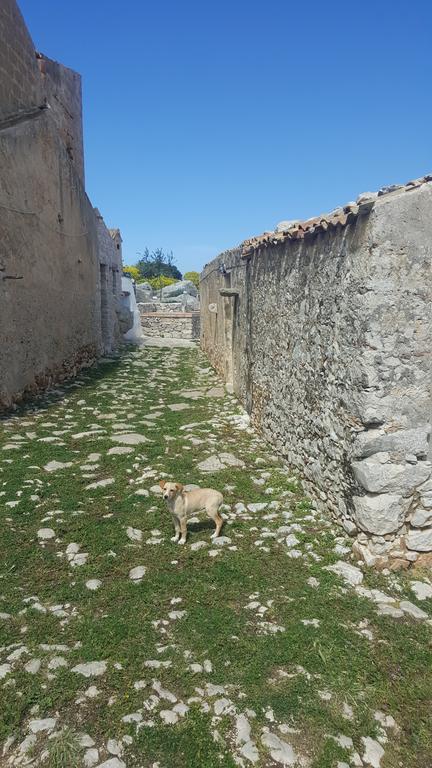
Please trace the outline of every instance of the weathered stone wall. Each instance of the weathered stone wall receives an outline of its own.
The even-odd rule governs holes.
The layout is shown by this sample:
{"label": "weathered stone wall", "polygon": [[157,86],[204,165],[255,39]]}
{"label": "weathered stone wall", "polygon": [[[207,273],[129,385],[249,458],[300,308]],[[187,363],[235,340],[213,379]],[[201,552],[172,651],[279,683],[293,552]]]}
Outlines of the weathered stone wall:
{"label": "weathered stone wall", "polygon": [[416,560],[419,552],[432,551],[432,490],[429,440],[432,405],[431,383],[432,363],[432,183],[425,182],[381,196],[359,211],[355,206],[333,226],[324,220],[307,231],[292,229],[293,235],[264,237],[259,243],[222,254],[204,269],[200,286],[202,314],[202,346],[213,364],[231,384],[264,435],[303,477],[306,486],[320,504],[333,513],[350,533],[357,533],[357,551],[369,562],[382,563],[391,551],[395,567]]}
{"label": "weathered stone wall", "polygon": [[[100,294],[101,318],[101,328],[102,344],[104,352],[109,353],[119,345],[124,329],[120,327],[119,318],[121,299],[122,258],[121,243],[121,237],[118,230],[109,230],[106,226],[102,216],[99,211],[95,209],[97,228],[98,253],[100,270],[98,287]],[[129,325],[131,328],[132,321]]]}
{"label": "weathered stone wall", "polygon": [[84,155],[82,121],[82,95],[81,76],[76,72],[38,53],[38,63],[41,74],[46,97],[52,117],[57,127],[58,135],[64,146],[83,184],[84,184]]}
{"label": "weathered stone wall", "polygon": [[152,312],[141,312],[141,321],[142,331],[145,336],[152,336],[164,338],[177,338],[193,340],[198,340],[200,336],[200,317],[199,313],[175,312],[172,311],[163,313],[150,311]]}
{"label": "weathered stone wall", "polygon": [[15,0],[2,0],[0,7],[0,121],[5,118],[9,119],[21,112],[39,108],[44,103],[45,97],[44,91],[35,57],[34,46],[23,19]]}
{"label": "weathered stone wall", "polygon": [[[3,0],[0,6],[0,363],[0,407],[7,407],[27,393],[36,392],[54,381],[76,372],[80,366],[92,361],[107,345],[102,338],[99,246],[103,250],[95,213],[85,193],[82,149],[81,84],[79,76],[58,64],[35,54],[34,47],[16,3],[12,0]],[[110,309],[114,297],[108,286],[106,297]]]}

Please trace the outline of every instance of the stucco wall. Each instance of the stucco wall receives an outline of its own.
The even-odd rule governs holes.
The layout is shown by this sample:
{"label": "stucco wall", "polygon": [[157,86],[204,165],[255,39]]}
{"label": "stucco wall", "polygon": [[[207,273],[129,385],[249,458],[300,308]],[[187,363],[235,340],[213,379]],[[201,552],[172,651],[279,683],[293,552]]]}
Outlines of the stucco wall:
{"label": "stucco wall", "polygon": [[[245,248],[224,253],[204,269],[201,281],[202,345],[214,366],[228,379],[263,434],[301,475],[316,500],[334,514],[358,540],[358,550],[369,562],[379,562],[391,551],[404,564],[417,559],[419,551],[432,550],[432,515],[414,513],[417,506],[428,506],[431,466],[428,460],[431,412],[432,288],[431,266],[432,244],[432,183],[424,183],[410,191],[402,190],[377,198],[369,214],[352,216],[344,226],[317,229],[306,237],[270,242],[245,257]],[[414,536],[410,520],[426,523]]]}
{"label": "stucco wall", "polygon": [[[74,135],[78,145],[82,136],[81,113],[77,106],[81,97],[79,76],[74,78],[68,69],[62,76],[62,66],[51,61],[49,71],[41,73],[32,42],[15,2],[7,0],[0,5],[0,283],[0,406],[8,406],[24,393],[37,391],[52,381],[73,373],[101,351],[101,317],[96,218],[83,186],[82,161],[70,151],[61,117],[68,105],[53,101],[55,92],[69,99],[75,116]],[[46,101],[51,108],[38,109]],[[54,73],[57,82],[49,84]]]}
{"label": "stucco wall", "polygon": [[34,46],[23,19],[15,0],[1,0],[0,9],[0,119],[10,116],[20,111],[40,106],[44,100],[44,94],[38,67],[35,57]]}
{"label": "stucco wall", "polygon": [[119,323],[119,314],[121,294],[122,261],[121,242],[120,234],[114,237],[106,226],[102,216],[99,211],[95,209],[97,228],[97,239],[100,270],[99,275],[99,286],[101,306],[101,333],[104,352],[108,353],[120,343],[122,334]]}

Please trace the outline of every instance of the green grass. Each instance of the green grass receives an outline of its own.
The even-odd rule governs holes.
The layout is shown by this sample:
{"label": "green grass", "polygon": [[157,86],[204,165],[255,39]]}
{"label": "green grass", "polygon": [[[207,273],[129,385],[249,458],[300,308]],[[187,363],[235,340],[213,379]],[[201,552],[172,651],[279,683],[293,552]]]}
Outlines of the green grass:
{"label": "green grass", "polygon": [[[21,442],[19,449],[0,450],[0,612],[11,616],[0,620],[0,664],[12,665],[0,682],[0,747],[11,735],[17,738],[7,754],[12,756],[27,733],[30,718],[57,718],[55,733],[40,732],[32,749],[36,756],[49,751],[44,765],[53,768],[81,765],[85,750],[77,745],[77,734],[89,734],[99,750],[100,761],[108,760],[107,739],[122,740],[122,759],[129,768],[146,767],[159,762],[161,767],[233,768],[241,746],[236,740],[235,716],[247,712],[259,768],[277,765],[260,740],[265,727],[289,743],[311,768],[336,768],[337,761],[352,763],[352,754],[331,738],[342,734],[352,739],[355,751],[363,752],[362,737],[381,738],[376,710],[392,715],[399,729],[388,731],[380,768],[430,768],[432,749],[432,659],[431,628],[426,622],[378,616],[374,605],[322,568],[340,558],[334,551],[335,542],[348,543],[342,534],[302,496],[299,484],[258,435],[237,429],[229,418],[240,412],[233,397],[209,398],[204,391],[219,383],[198,350],[129,349],[117,360],[91,370],[59,391],[25,407],[1,422],[0,449]],[[208,542],[213,525],[203,519],[190,525],[188,544],[182,548],[170,542],[172,523],[160,497],[149,490],[162,477],[222,489],[230,514],[223,531],[232,544],[190,549],[198,541]],[[366,585],[415,602],[407,577],[364,572]],[[149,438],[125,455],[108,455],[118,423]],[[206,456],[226,450],[245,462],[243,466],[203,475],[197,466]],[[159,713],[174,704],[155,696],[155,679],[190,708],[175,724],[166,725]],[[76,664],[105,660],[106,674],[87,679],[71,671]],[[288,558],[284,535],[276,529],[295,524],[301,558]],[[246,517],[232,514],[237,502],[279,504]],[[72,568],[64,552],[72,541],[89,555],[86,564]],[[232,710],[215,717],[214,701],[224,696],[232,702]],[[142,583],[134,584],[127,575],[137,564],[147,567]],[[49,473],[42,468],[50,461],[73,462],[70,467]],[[41,545],[36,532],[45,527],[54,529],[56,537]],[[113,477],[114,483],[91,491],[85,488],[90,482]],[[125,533],[128,526],[142,530],[142,542],[131,541]],[[202,396],[195,400],[182,396],[182,390],[202,388]],[[31,659],[40,659],[40,669],[33,675],[25,667]],[[171,666],[154,669],[147,666],[149,660],[170,661]],[[103,585],[94,592],[85,587],[88,579],[99,579]],[[122,718],[140,710],[141,726]],[[169,411],[168,404],[187,402],[187,410]],[[223,686],[225,693],[209,694],[206,684]],[[67,666],[48,667],[55,656],[65,659]],[[27,648],[18,659],[7,660],[22,644]],[[78,438],[96,425],[106,431]],[[90,685],[99,689],[94,699],[84,695]],[[247,607],[253,600],[267,610],[263,613]],[[56,616],[49,608],[61,605],[65,616]],[[343,717],[346,704],[353,708],[352,720]],[[180,618],[168,618],[171,611],[187,611]],[[319,580],[318,588],[307,585],[311,576]],[[431,613],[431,600],[418,604]],[[372,634],[372,641],[360,632],[366,627]],[[40,609],[31,608],[31,597],[37,599]],[[266,472],[264,486],[254,482]],[[301,623],[318,619],[319,627]],[[202,671],[192,671],[191,664],[201,664]],[[138,489],[149,491],[148,496],[135,494]],[[285,629],[271,634],[269,627]]]}

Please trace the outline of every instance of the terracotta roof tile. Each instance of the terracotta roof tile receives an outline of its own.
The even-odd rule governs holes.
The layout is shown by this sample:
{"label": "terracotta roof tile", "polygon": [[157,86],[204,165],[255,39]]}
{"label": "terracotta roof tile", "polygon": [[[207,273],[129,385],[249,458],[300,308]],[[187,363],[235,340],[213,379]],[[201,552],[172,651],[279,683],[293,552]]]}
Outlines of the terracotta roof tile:
{"label": "terracotta roof tile", "polygon": [[251,256],[253,252],[271,245],[276,245],[291,240],[298,240],[318,234],[332,228],[343,227],[354,222],[357,217],[368,214],[372,209],[377,199],[395,193],[407,192],[418,188],[424,184],[432,181],[432,173],[418,179],[412,180],[403,185],[392,185],[383,187],[376,193],[361,193],[355,202],[351,202],[326,214],[303,221],[293,221],[281,222],[274,232],[267,232],[244,241],[241,245],[243,257]]}

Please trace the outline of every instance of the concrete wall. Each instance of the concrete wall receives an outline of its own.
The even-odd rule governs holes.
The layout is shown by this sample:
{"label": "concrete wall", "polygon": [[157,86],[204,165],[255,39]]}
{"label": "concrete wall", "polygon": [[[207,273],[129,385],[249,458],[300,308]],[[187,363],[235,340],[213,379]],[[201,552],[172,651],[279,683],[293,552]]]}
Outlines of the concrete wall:
{"label": "concrete wall", "polygon": [[392,553],[392,567],[404,567],[419,557],[419,552],[432,551],[432,490],[429,440],[432,405],[431,383],[432,363],[432,183],[423,180],[368,201],[304,225],[294,224],[289,232],[268,235],[221,255],[204,269],[201,282],[202,345],[213,364],[232,386],[264,435],[301,475],[315,499],[357,537],[357,551],[369,562],[383,564]]}
{"label": "concrete wall", "polygon": [[[81,101],[81,84],[79,76],[58,64],[35,54],[33,44],[14,0],[2,0],[0,7],[0,335],[0,407],[7,407],[27,393],[36,392],[49,384],[75,372],[109,346],[102,337],[101,319],[100,248],[101,260],[105,258],[101,235],[102,228],[85,193],[82,144]],[[106,298],[109,304],[114,293],[107,288]]]}

